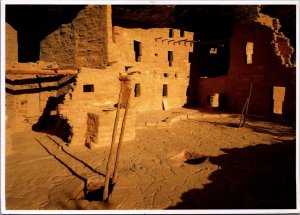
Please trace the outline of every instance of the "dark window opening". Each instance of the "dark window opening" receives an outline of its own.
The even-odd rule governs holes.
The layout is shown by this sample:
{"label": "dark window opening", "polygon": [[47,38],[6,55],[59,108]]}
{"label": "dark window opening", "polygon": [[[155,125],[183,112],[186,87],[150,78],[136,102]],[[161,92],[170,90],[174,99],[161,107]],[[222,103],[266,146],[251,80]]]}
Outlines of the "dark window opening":
{"label": "dark window opening", "polygon": [[[199,61],[199,65],[202,69],[200,76],[203,77],[208,77],[208,78],[228,75],[229,66],[230,62],[230,43],[229,39],[228,41],[220,43],[221,44],[207,45],[201,45],[196,52],[200,54],[195,55],[195,51],[193,54],[192,59],[194,62],[195,60]],[[201,55],[201,60],[200,58]]]}
{"label": "dark window opening", "polygon": [[87,85],[83,85],[83,92],[94,92],[94,85],[92,84],[85,84]]}
{"label": "dark window opening", "polygon": [[168,61],[173,61],[173,51],[168,51]]}
{"label": "dark window opening", "polygon": [[180,30],[180,37],[184,37],[184,30]]}
{"label": "dark window opening", "polygon": [[178,77],[176,73],[175,76],[176,79]]}
{"label": "dark window opening", "polygon": [[173,56],[173,51],[168,51],[168,56],[169,66],[171,67],[172,66]]}
{"label": "dark window opening", "polygon": [[172,38],[173,38],[174,34],[174,29],[169,29],[169,37]]}
{"label": "dark window opening", "polygon": [[155,53],[155,56],[158,57],[158,55],[159,54]]}
{"label": "dark window opening", "polygon": [[142,57],[141,50],[141,42],[135,41],[134,39],[134,46],[135,56],[135,60],[136,62],[140,62],[141,60],[141,55]]}
{"label": "dark window opening", "polygon": [[168,86],[169,85],[165,84],[163,86],[163,91],[162,95],[163,97],[167,97],[168,95]]}
{"label": "dark window opening", "polygon": [[168,73],[164,73],[164,77],[169,77],[169,74]]}
{"label": "dark window opening", "polygon": [[136,83],[135,85],[134,92],[135,93],[135,97],[139,97],[140,95],[140,83]]}

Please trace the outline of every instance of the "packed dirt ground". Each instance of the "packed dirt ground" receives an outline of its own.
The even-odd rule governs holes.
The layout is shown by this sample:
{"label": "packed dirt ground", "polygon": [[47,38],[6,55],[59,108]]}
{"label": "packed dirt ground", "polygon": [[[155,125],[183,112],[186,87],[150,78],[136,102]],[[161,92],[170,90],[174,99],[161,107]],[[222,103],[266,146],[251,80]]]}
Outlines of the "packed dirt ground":
{"label": "packed dirt ground", "polygon": [[35,210],[120,209],[254,209],[296,208],[296,184],[295,167],[296,141],[295,126],[288,123],[271,122],[252,118],[248,120],[244,128],[237,128],[239,121],[239,115],[208,113],[201,112],[197,110],[187,117],[179,117],[184,112],[171,110],[167,115],[178,119],[168,126],[158,123],[147,123],[147,118],[158,121],[164,120],[157,114],[139,115],[138,119],[142,121],[138,127],[135,140],[123,144],[121,154],[121,161],[118,179],[111,194],[109,204],[100,201],[102,196],[101,191],[84,196],[82,192],[85,180],[89,177],[104,177],[110,146],[90,149],[83,147],[66,146],[58,137],[45,133],[39,133],[29,130],[13,135],[11,152],[6,154],[6,206],[8,210],[30,209]]}

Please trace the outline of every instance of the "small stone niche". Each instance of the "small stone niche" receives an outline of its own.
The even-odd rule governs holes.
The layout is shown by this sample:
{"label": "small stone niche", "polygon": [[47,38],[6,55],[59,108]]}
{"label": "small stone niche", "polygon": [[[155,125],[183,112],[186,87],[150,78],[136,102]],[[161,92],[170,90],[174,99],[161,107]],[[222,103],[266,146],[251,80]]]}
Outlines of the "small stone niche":
{"label": "small stone niche", "polygon": [[168,95],[168,85],[167,84],[163,84],[163,90],[162,95],[163,97],[167,97]]}
{"label": "small stone niche", "polygon": [[86,84],[84,85],[83,86],[83,92],[94,92],[94,84]]}
{"label": "small stone niche", "polygon": [[172,67],[173,61],[173,51],[168,51],[168,58],[169,66]]}
{"label": "small stone niche", "polygon": [[136,83],[135,85],[134,92],[135,97],[139,97],[141,93],[140,90],[140,83]]}

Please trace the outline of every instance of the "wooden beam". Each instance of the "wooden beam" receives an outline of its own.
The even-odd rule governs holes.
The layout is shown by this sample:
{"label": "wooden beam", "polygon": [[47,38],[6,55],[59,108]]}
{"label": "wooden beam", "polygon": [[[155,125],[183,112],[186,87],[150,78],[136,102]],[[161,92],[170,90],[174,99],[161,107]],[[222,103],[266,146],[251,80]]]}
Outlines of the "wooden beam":
{"label": "wooden beam", "polygon": [[78,70],[54,70],[48,69],[50,70],[42,69],[35,69],[17,68],[7,68],[6,70],[6,74],[24,74],[41,75],[73,75],[78,74]]}

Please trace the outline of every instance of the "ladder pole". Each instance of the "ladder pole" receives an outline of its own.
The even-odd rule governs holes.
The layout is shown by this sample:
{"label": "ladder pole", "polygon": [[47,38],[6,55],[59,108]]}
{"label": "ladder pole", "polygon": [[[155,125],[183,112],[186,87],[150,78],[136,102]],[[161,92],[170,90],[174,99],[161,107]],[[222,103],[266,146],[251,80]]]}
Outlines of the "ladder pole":
{"label": "ladder pole", "polygon": [[123,137],[125,132],[127,116],[130,103],[132,89],[129,89],[126,103],[126,107],[123,120],[122,123],[121,131],[119,139],[119,142],[117,147],[116,158],[114,170],[112,182],[114,184],[116,183],[118,171],[119,165],[119,159],[120,155],[121,147],[123,141]]}
{"label": "ladder pole", "polygon": [[[248,109],[251,95],[252,91],[252,85],[253,85],[251,82],[248,98],[247,97],[246,102],[242,110],[242,114],[241,112],[239,127],[238,125],[239,128],[244,126],[246,119],[246,117],[248,113]],[[245,114],[243,113],[246,112]]]}
{"label": "ladder pole", "polygon": [[120,92],[119,94],[117,110],[115,119],[113,131],[111,145],[110,152],[106,168],[106,175],[105,179],[103,197],[103,201],[104,201],[108,198],[109,184],[110,177],[111,173],[110,165],[112,161],[113,154],[114,148],[115,140],[118,124],[119,119],[119,115],[121,104],[120,104],[122,92],[123,86],[123,84],[121,84]]}
{"label": "ladder pole", "polygon": [[248,109],[249,105],[252,92],[252,88],[253,84],[251,83],[249,95],[248,99],[248,103],[246,108],[246,112],[245,114],[247,117],[248,113]]}

